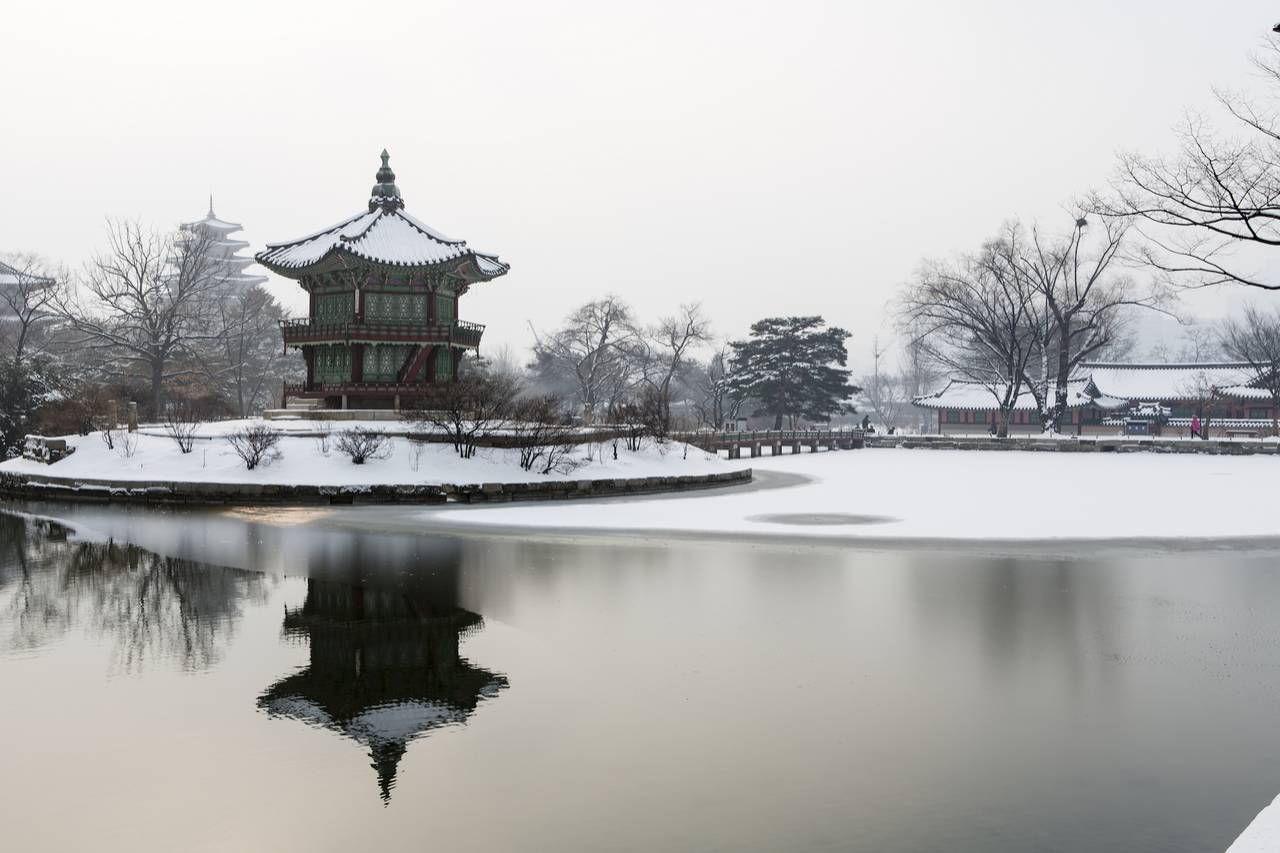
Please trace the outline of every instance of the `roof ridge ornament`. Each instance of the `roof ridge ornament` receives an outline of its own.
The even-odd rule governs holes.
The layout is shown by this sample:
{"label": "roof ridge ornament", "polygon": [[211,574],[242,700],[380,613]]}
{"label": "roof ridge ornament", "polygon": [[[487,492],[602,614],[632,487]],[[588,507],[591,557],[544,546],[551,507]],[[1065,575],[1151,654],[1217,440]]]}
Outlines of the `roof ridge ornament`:
{"label": "roof ridge ornament", "polygon": [[395,183],[395,175],[389,164],[389,152],[384,148],[380,155],[382,163],[375,176],[377,182],[372,189],[369,204],[369,212],[381,207],[384,212],[389,213],[404,207],[399,190]]}

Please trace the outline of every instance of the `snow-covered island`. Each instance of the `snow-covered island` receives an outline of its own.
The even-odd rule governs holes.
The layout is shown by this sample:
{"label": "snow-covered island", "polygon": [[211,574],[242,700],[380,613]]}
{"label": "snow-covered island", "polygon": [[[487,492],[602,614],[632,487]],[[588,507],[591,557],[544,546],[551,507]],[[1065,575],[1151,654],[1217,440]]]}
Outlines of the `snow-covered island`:
{"label": "snow-covered island", "polygon": [[[234,420],[199,425],[188,453],[159,426],[144,426],[136,433],[117,431],[108,443],[101,432],[63,437],[74,452],[52,465],[20,457],[0,463],[0,473],[24,474],[70,481],[134,483],[163,481],[197,483],[318,486],[427,485],[450,483],[502,483],[707,475],[731,470],[727,463],[713,455],[681,443],[646,441],[635,451],[611,442],[593,441],[575,445],[553,471],[544,470],[546,464],[536,464],[526,471],[519,463],[519,449],[481,446],[472,458],[463,459],[448,442],[420,442],[409,437],[407,424],[357,421],[334,423],[300,420],[274,422],[270,428],[281,434],[273,455],[251,471],[228,441],[230,435],[262,421]],[[385,446],[361,464],[356,464],[337,447],[342,431],[356,429],[386,434]]]}

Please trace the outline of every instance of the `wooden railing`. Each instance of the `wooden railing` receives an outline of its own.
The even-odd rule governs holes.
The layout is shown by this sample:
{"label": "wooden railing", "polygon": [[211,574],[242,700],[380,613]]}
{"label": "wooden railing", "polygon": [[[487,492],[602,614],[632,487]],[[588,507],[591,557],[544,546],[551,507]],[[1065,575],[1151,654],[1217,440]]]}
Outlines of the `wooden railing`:
{"label": "wooden railing", "polygon": [[429,344],[443,344],[466,347],[478,347],[485,328],[482,324],[459,320],[448,323],[425,323],[394,321],[326,321],[309,318],[281,319],[280,325],[285,344],[290,345],[305,343],[399,342]]}

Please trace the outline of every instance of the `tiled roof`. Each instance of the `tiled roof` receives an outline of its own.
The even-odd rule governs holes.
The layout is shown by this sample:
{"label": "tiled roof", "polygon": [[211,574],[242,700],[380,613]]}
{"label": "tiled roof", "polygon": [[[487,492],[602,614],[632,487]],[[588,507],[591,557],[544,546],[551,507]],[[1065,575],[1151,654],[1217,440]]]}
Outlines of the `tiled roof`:
{"label": "tiled roof", "polygon": [[1082,364],[1081,373],[1089,378],[1091,392],[1117,398],[1136,401],[1166,401],[1199,399],[1208,390],[1251,384],[1256,375],[1247,363],[1237,362],[1155,364],[1137,363],[1095,362]]}
{"label": "tiled roof", "polygon": [[341,253],[369,262],[391,266],[416,267],[434,266],[470,256],[474,258],[476,268],[482,278],[492,278],[506,273],[510,267],[495,256],[479,253],[467,247],[465,241],[451,239],[411,217],[402,210],[378,207],[371,211],[361,213],[321,231],[292,242],[271,244],[256,256],[260,263],[285,275],[317,265],[332,254]]}
{"label": "tiled roof", "polygon": [[[996,410],[998,400],[990,387],[983,383],[953,380],[942,389],[934,393],[915,398],[914,404],[923,408],[938,409],[953,409]],[[1094,404],[1093,400],[1084,393],[1085,379],[1077,379],[1070,382],[1068,388],[1068,408],[1077,408]],[[1037,411],[1038,407],[1031,390],[1022,389],[1014,406],[1013,411]]]}

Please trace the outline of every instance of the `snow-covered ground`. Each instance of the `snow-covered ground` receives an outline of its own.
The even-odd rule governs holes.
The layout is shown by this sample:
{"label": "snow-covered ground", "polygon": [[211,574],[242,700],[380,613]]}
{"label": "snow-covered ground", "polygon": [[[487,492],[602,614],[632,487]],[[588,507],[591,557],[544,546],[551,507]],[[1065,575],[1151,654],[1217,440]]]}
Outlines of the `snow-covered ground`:
{"label": "snow-covered ground", "polygon": [[1228,849],[1226,853],[1273,853],[1280,850],[1280,795],[1274,802],[1264,809]]}
{"label": "snow-covered ground", "polygon": [[[0,470],[72,479],[314,485],[415,484],[505,482],[708,474],[729,470],[727,463],[696,449],[673,443],[662,448],[650,444],[634,454],[620,447],[617,460],[612,459],[612,445],[588,444],[577,447],[572,457],[580,464],[573,471],[545,475],[520,469],[517,450],[481,448],[473,459],[462,460],[449,444],[422,444],[400,437],[390,439],[388,456],[357,465],[336,449],[332,435],[326,455],[318,438],[285,435],[279,443],[280,459],[250,472],[223,437],[197,441],[190,454],[182,454],[173,440],[154,428],[135,434],[136,444],[130,456],[123,451],[125,436],[117,436],[115,449],[108,448],[99,434],[66,437],[76,452],[51,466],[20,458],[0,463]],[[206,430],[229,431],[240,422],[206,425]]]}
{"label": "snow-covered ground", "polygon": [[757,469],[757,487],[632,501],[625,511],[618,511],[617,502],[494,506],[432,512],[435,517],[455,524],[703,533],[886,539],[1042,540],[1057,539],[1194,538],[1280,536],[1280,515],[1275,511],[1280,459],[1268,456],[1222,456],[1139,453],[1111,454],[866,449],[740,461]]}

